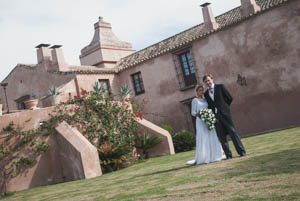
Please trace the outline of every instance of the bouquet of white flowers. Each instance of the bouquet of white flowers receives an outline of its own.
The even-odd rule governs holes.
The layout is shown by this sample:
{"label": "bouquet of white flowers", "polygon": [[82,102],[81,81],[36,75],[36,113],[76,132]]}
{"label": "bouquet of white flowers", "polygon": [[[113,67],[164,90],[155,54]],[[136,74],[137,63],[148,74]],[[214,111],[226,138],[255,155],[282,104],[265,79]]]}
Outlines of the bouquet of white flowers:
{"label": "bouquet of white flowers", "polygon": [[211,130],[215,128],[216,119],[214,114],[211,109],[206,109],[208,108],[200,110],[199,115],[199,116],[204,122],[208,127],[209,130]]}

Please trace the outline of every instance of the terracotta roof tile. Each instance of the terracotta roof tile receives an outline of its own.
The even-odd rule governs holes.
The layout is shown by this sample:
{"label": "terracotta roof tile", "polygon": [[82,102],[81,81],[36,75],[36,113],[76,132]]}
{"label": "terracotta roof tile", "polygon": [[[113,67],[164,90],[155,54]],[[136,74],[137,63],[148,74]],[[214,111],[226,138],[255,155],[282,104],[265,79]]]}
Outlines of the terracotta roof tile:
{"label": "terracotta roof tile", "polygon": [[60,73],[67,74],[71,73],[80,74],[113,74],[117,72],[117,69],[115,68],[101,68],[93,66],[76,66],[72,65],[67,67],[71,70],[67,71],[52,71],[52,73]]}

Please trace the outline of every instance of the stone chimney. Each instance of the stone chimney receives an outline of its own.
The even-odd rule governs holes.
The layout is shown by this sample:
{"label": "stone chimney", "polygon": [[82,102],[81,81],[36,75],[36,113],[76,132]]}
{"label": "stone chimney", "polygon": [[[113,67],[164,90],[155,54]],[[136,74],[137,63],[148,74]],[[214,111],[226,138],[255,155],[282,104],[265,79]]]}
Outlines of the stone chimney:
{"label": "stone chimney", "polygon": [[99,21],[94,24],[94,35],[92,40],[89,45],[88,45],[81,50],[81,55],[79,56],[81,65],[86,65],[95,66],[103,68],[113,68],[117,62],[122,58],[131,54],[135,51],[130,43],[119,40],[115,35],[112,30],[111,24],[104,21],[102,17],[99,17]]}
{"label": "stone chimney", "polygon": [[53,49],[51,50],[52,58],[52,70],[63,71],[69,71],[68,66],[65,61],[62,50],[61,45],[54,45],[49,48]]}
{"label": "stone chimney", "polygon": [[211,7],[210,6],[209,7],[210,3],[205,3],[199,6],[203,7],[202,8],[203,16],[205,27],[205,29],[206,31],[215,30],[218,28],[219,28],[219,24],[217,23],[213,14],[212,11]]}
{"label": "stone chimney", "polygon": [[254,14],[259,11],[261,10],[260,6],[258,6],[255,0],[239,0],[241,1],[242,15],[244,17],[246,17],[252,14]]}
{"label": "stone chimney", "polygon": [[40,44],[34,48],[37,48],[37,58],[38,64],[44,63],[46,61],[50,61],[51,63],[52,59],[51,55],[51,51],[48,47],[51,45],[49,44]]}

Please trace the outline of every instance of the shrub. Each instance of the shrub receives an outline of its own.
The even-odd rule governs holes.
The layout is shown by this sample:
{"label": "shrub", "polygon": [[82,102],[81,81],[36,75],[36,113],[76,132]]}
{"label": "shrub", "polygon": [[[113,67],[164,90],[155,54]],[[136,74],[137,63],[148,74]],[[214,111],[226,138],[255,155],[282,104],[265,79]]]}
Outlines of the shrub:
{"label": "shrub", "polygon": [[142,133],[144,134],[139,134],[136,136],[135,143],[135,147],[141,149],[143,152],[143,156],[144,158],[148,158],[148,150],[161,143],[161,139],[156,136],[152,136],[146,133]]}
{"label": "shrub", "polygon": [[83,135],[87,137],[96,147],[100,147],[102,145],[106,143],[116,147],[121,144],[125,144],[129,146],[133,145],[135,136],[133,135],[137,133],[137,126],[134,120],[136,117],[128,107],[126,104],[119,103],[114,101],[112,101],[112,97],[103,96],[103,93],[89,92],[82,90],[80,97],[75,97],[75,99],[69,100],[68,104],[73,104],[73,108],[69,109],[68,110],[67,105],[62,105],[56,109],[57,115],[56,113],[56,118],[61,119],[61,118],[67,121],[67,123],[79,129]]}
{"label": "shrub", "polygon": [[179,132],[172,136],[173,144],[174,144],[174,148],[176,153],[192,150],[195,146],[196,142],[196,138],[195,138],[194,134],[188,131],[183,130]]}
{"label": "shrub", "polygon": [[161,125],[160,127],[166,130],[172,135],[172,127],[169,125]]}
{"label": "shrub", "polygon": [[114,146],[110,144],[105,143],[98,148],[98,150],[101,166],[103,173],[106,173],[118,170],[122,168],[124,168],[129,164],[132,157],[130,154],[131,152],[131,147],[125,144],[117,145],[119,146]]}

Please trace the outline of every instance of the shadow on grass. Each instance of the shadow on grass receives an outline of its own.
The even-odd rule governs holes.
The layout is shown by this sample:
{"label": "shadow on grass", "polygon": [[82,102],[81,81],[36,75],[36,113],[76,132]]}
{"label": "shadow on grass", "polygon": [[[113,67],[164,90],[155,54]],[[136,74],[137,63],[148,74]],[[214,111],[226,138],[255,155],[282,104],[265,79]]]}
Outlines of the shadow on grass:
{"label": "shadow on grass", "polygon": [[300,149],[291,149],[293,150],[288,150],[276,153],[253,157],[248,159],[249,160],[244,160],[238,163],[233,169],[228,169],[224,176],[228,178],[239,177],[245,177],[248,179],[254,178],[259,179],[258,177],[269,176],[273,176],[281,174],[291,174],[297,172],[299,172],[300,168]]}
{"label": "shadow on grass", "polygon": [[154,172],[140,175],[136,176],[137,177],[151,176],[159,174],[163,174],[166,173],[180,170],[192,167],[194,167],[194,165],[186,165],[184,166],[183,166],[175,168],[165,170],[159,171]]}
{"label": "shadow on grass", "polygon": [[123,182],[127,181],[131,181],[131,180],[136,178],[148,176],[152,176],[162,174],[171,172],[180,170],[188,168],[194,167],[194,165],[185,165],[180,167],[169,169],[168,169],[160,171],[153,172],[144,174],[136,175],[132,177],[120,180],[118,180],[118,182],[122,182],[123,180]]}

